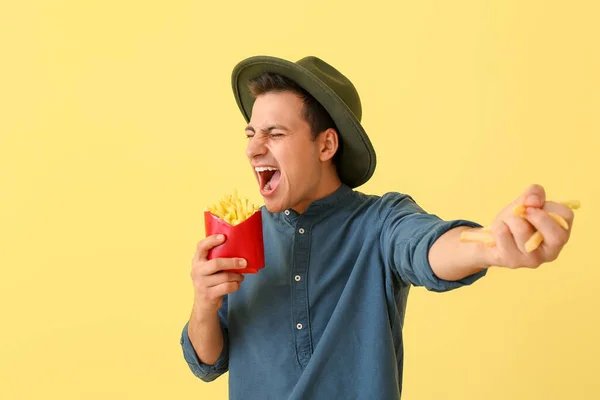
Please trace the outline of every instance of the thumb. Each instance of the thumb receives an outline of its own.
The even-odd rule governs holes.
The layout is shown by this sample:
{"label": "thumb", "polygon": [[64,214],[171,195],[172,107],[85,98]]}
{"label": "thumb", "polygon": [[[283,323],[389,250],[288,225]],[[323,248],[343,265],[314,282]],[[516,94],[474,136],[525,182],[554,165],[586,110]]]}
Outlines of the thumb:
{"label": "thumb", "polygon": [[525,191],[515,202],[515,204],[524,204],[525,206],[532,207],[540,208],[544,206],[546,199],[546,195],[545,190],[542,185],[534,184],[528,187]]}

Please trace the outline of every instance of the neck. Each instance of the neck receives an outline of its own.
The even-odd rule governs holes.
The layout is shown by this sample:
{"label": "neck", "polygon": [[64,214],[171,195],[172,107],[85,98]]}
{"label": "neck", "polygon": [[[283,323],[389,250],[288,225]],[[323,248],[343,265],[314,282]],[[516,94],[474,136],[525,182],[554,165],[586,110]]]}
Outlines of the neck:
{"label": "neck", "polygon": [[323,173],[311,196],[304,201],[291,208],[295,211],[300,214],[304,213],[311,203],[315,201],[328,196],[335,192],[340,187],[342,183],[335,169],[333,168],[327,168]]}

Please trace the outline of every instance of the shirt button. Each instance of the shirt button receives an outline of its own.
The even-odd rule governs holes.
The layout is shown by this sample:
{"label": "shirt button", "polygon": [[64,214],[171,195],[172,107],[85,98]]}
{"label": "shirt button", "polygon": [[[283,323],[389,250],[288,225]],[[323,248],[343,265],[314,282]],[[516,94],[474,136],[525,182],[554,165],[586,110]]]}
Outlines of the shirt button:
{"label": "shirt button", "polygon": [[297,282],[301,280],[301,276],[300,275],[296,275],[295,277],[295,281],[297,281]]}
{"label": "shirt button", "polygon": [[296,326],[297,329],[300,330],[304,327],[303,326],[301,323],[298,323]]}
{"label": "shirt button", "polygon": [[289,215],[288,216],[290,215],[290,211],[288,210],[286,210],[284,211],[285,215]]}
{"label": "shirt button", "polygon": [[304,234],[305,232],[306,231],[302,228],[300,228],[299,231],[300,234]]}

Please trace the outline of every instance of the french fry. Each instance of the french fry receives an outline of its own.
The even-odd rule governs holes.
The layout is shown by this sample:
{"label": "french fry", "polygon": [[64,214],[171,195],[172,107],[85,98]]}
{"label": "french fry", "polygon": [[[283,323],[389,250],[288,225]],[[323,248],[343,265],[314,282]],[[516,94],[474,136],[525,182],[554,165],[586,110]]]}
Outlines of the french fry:
{"label": "french fry", "polygon": [[513,213],[518,216],[524,217],[526,212],[526,206],[523,204],[517,204],[513,209]]}
{"label": "french fry", "polygon": [[493,236],[490,232],[483,229],[476,230],[466,230],[461,232],[460,239],[461,242],[480,242],[484,244],[489,247],[493,247],[495,244],[495,240]]}
{"label": "french fry", "polygon": [[569,226],[565,219],[561,216],[553,212],[548,212],[549,216],[553,218],[558,224],[566,230],[569,230]]}
{"label": "french fry", "polygon": [[253,204],[247,199],[243,199],[239,197],[235,189],[233,195],[229,194],[224,196],[216,203],[207,207],[207,211],[231,225],[235,226],[241,223],[247,219],[260,209],[259,207]]}
{"label": "french fry", "polygon": [[559,203],[563,205],[564,205],[574,210],[575,210],[581,207],[580,201],[576,200],[571,200],[567,201],[563,201]]}
{"label": "french fry", "polygon": [[539,247],[543,241],[544,240],[542,234],[538,231],[536,231],[527,241],[525,244],[525,249],[528,253],[533,251]]}
{"label": "french fry", "polygon": [[[461,232],[460,239],[461,242],[477,242],[482,243],[488,247],[492,247],[496,245],[490,226],[478,229],[468,230]],[[537,230],[528,240],[525,244],[525,248],[527,252],[531,252],[538,248],[544,240],[542,234]],[[566,230],[568,230],[569,226],[565,219],[559,215],[553,212],[548,212],[548,215],[556,221],[560,226]],[[513,207],[513,213],[518,216],[525,217],[526,207],[524,204],[519,204]],[[581,204],[578,200],[561,201],[560,203],[574,210],[580,208]]]}

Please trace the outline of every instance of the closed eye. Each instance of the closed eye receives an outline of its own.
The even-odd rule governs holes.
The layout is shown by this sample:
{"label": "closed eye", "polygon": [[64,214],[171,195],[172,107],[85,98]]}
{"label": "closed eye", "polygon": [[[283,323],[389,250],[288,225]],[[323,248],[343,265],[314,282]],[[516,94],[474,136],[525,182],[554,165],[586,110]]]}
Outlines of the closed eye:
{"label": "closed eye", "polygon": [[[268,137],[273,138],[277,138],[285,136],[285,134],[279,133],[266,133],[262,135],[264,139],[268,134]],[[246,139],[251,139],[256,135],[253,133],[249,134],[248,132],[246,135]]]}

